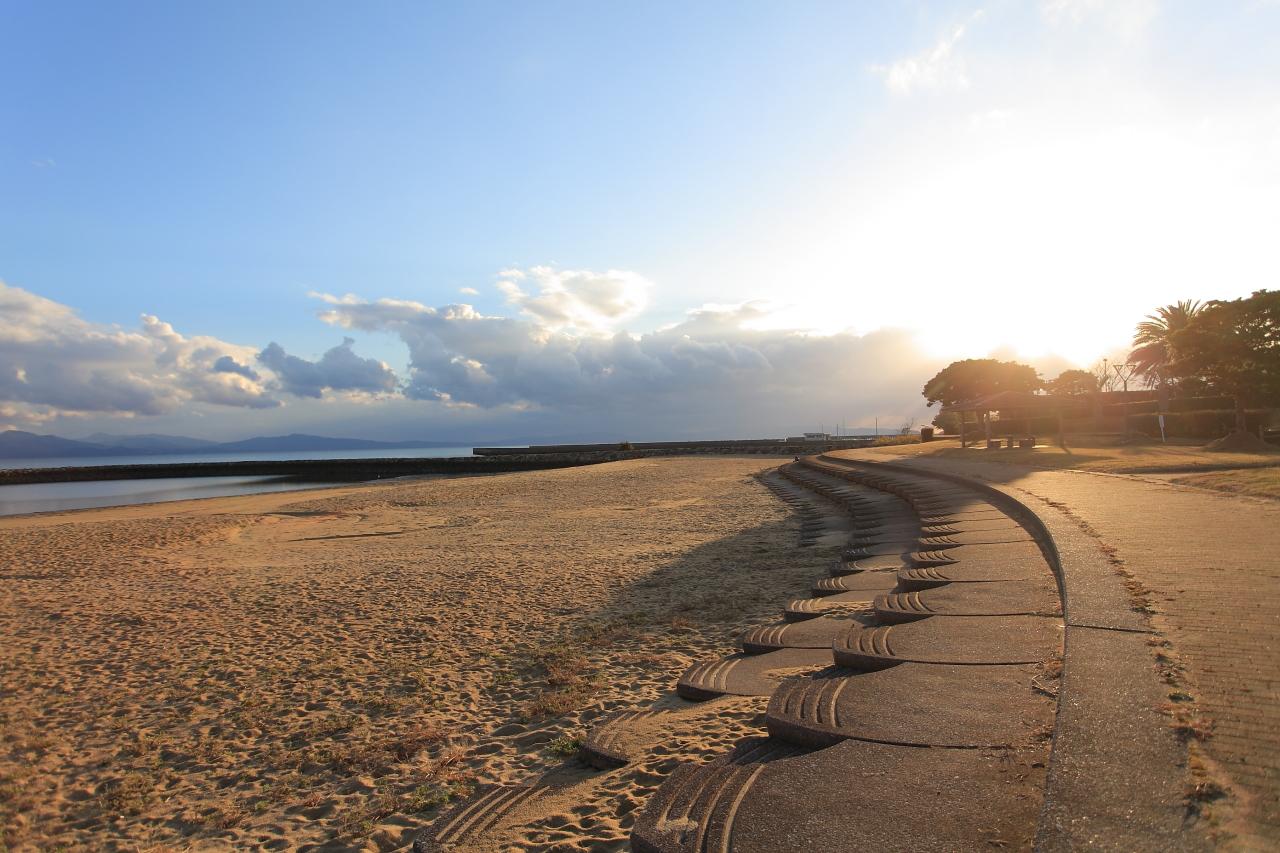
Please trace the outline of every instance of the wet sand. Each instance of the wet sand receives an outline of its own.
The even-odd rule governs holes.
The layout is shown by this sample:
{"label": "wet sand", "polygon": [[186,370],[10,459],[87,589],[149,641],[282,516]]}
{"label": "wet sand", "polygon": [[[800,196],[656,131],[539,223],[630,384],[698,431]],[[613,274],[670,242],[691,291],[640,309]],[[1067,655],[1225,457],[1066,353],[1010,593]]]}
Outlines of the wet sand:
{"label": "wet sand", "polygon": [[607,773],[588,770],[571,757],[573,740],[604,713],[666,701],[679,674],[695,660],[730,652],[738,631],[775,613],[788,590],[802,597],[827,553],[796,549],[797,522],[756,477],[780,459],[693,457],[634,460],[584,468],[408,482],[0,519],[0,816],[10,849],[401,848],[447,802],[484,783],[528,781],[550,770],[568,793],[508,838],[511,849],[621,850],[635,809],[678,760],[714,753],[761,727],[764,700],[724,698],[671,734],[671,756]]}

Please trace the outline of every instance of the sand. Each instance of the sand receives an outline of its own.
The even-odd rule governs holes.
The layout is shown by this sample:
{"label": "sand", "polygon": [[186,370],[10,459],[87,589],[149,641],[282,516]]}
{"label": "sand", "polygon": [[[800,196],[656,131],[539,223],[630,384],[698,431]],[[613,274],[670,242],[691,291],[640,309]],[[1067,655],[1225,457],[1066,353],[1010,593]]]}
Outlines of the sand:
{"label": "sand", "polygon": [[448,802],[483,784],[532,781],[549,771],[562,794],[535,802],[494,849],[623,850],[633,813],[677,761],[715,753],[762,728],[764,700],[726,698],[673,715],[666,746],[644,762],[602,774],[572,758],[573,741],[606,712],[680,705],[670,697],[678,674],[698,659],[730,652],[739,630],[773,616],[788,594],[801,598],[830,555],[820,549],[797,550],[797,522],[756,476],[780,463],[776,458],[690,458],[632,460],[585,468],[476,477],[427,479],[322,490],[0,519],[0,819],[10,849],[398,849]]}

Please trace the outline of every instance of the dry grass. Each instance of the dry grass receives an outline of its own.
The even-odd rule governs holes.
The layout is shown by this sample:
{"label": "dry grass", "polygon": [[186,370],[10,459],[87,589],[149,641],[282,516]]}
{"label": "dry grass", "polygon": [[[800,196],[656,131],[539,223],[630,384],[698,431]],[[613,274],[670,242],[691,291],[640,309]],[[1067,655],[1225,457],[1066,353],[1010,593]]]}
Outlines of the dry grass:
{"label": "dry grass", "polygon": [[1218,467],[1280,466],[1280,448],[1267,453],[1231,453],[1209,452],[1200,444],[1147,442],[1124,444],[1082,437],[1077,440],[1069,439],[1067,449],[1046,443],[1031,449],[1014,449],[986,450],[984,445],[960,448],[957,440],[947,439],[927,443],[873,448],[867,451],[839,451],[835,455],[865,454],[872,457],[931,455],[960,461],[997,462],[1042,469],[1069,469],[1110,473],[1136,473],[1185,470],[1191,473],[1199,468]]}
{"label": "dry grass", "polygon": [[1198,474],[1173,479],[1175,483],[1231,493],[1276,499],[1280,499],[1280,467],[1229,470]]}

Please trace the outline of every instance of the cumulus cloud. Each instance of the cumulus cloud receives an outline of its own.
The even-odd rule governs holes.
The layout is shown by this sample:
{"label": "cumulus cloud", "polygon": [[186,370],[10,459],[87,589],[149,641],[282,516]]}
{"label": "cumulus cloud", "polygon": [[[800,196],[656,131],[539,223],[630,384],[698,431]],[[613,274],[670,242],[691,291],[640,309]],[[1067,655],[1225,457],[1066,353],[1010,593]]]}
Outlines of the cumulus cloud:
{"label": "cumulus cloud", "polygon": [[541,326],[551,330],[603,334],[635,316],[646,306],[651,283],[634,272],[612,270],[601,273],[584,270],[558,270],[540,265],[529,270],[506,270],[499,274],[498,286],[508,302]]}
{"label": "cumulus cloud", "polygon": [[[800,412],[825,407],[834,416],[853,405],[892,400],[891,410],[912,410],[920,406],[917,394],[924,359],[905,332],[885,331],[863,336],[847,334],[820,336],[789,330],[754,328],[765,312],[759,304],[708,307],[691,312],[682,323],[645,334],[586,334],[554,312],[527,312],[519,318],[486,315],[467,305],[430,306],[399,300],[366,301],[350,297],[325,297],[324,321],[346,328],[399,335],[409,350],[410,370],[406,393],[411,398],[486,409],[517,406],[556,411],[587,421],[626,416],[654,430],[712,430],[722,418],[758,424],[764,416],[783,422]],[[719,427],[722,435],[735,432],[732,422]],[[604,304],[618,304],[605,286]],[[534,277],[507,276],[507,280],[526,282]],[[536,293],[518,305],[539,299]]]}
{"label": "cumulus cloud", "polygon": [[301,397],[320,398],[326,390],[371,394],[390,393],[397,389],[398,381],[394,371],[385,363],[375,358],[363,358],[353,353],[354,340],[348,337],[339,345],[325,352],[318,361],[313,362],[288,354],[279,344],[272,342],[257,355],[257,360],[273,371],[281,388],[287,392]]}
{"label": "cumulus cloud", "polygon": [[479,291],[472,287],[463,287],[459,289],[459,292],[465,295],[473,295],[471,296],[479,295]]}
{"label": "cumulus cloud", "polygon": [[[274,343],[260,354],[257,348],[229,343],[213,337],[184,335],[156,316],[142,314],[140,327],[132,330],[84,321],[69,307],[20,288],[0,283],[0,416],[5,426],[42,424],[61,417],[109,416],[114,417],[158,416],[186,410],[192,404],[243,409],[269,409],[282,405],[282,393],[315,398],[329,391],[367,394],[396,392],[398,383],[394,372],[381,361],[356,356],[349,338],[313,363],[291,356]],[[255,358],[266,369],[254,369]]]}
{"label": "cumulus cloud", "polygon": [[247,362],[252,352],[251,348],[229,344],[207,336],[183,337],[170,324],[150,315],[143,315],[143,334],[153,342],[154,378],[172,391],[178,401],[189,399],[198,402],[254,408],[268,408],[280,404],[270,393],[269,386],[258,377],[218,368],[219,364]]}
{"label": "cumulus cloud", "polygon": [[241,364],[230,356],[222,356],[213,363],[212,369],[216,372],[235,373],[253,381],[257,381],[259,376],[250,366]]}
{"label": "cumulus cloud", "polygon": [[253,350],[206,337],[186,338],[155,317],[144,316],[141,330],[131,331],[84,321],[69,307],[18,288],[0,283],[0,403],[6,404],[13,416],[37,421],[56,413],[96,412],[123,415],[152,415],[170,411],[190,400],[245,407],[275,406],[264,385],[243,374],[214,370],[215,363],[225,356],[240,364],[252,356]]}
{"label": "cumulus cloud", "polygon": [[668,436],[782,434],[870,411],[886,417],[921,413],[920,382],[937,367],[904,331],[822,336],[773,327],[769,307],[762,303],[706,306],[689,312],[681,322],[640,335],[625,330],[625,321],[643,308],[648,282],[634,273],[536,269],[503,273],[513,316],[496,316],[462,303],[435,307],[407,300],[323,296],[322,320],[341,328],[396,335],[408,349],[408,373],[402,378],[384,362],[358,355],[350,336],[314,361],[297,357],[275,342],[259,349],[181,333],[149,314],[136,331],[85,322],[68,307],[16,288],[0,286],[0,423],[31,425],[63,418],[146,417],[180,431],[180,418],[196,415],[224,424],[236,409],[277,410],[254,418],[255,424],[297,429],[303,420],[314,428],[320,402],[337,398],[339,405],[324,404],[325,423],[369,423],[369,408],[345,409],[341,401],[379,402],[378,418],[393,418],[406,435],[426,427],[454,432],[502,423],[510,436],[534,427],[543,436]]}
{"label": "cumulus cloud", "polygon": [[883,78],[889,91],[896,95],[909,95],[920,92],[935,91],[959,91],[969,88],[970,83],[964,58],[956,51],[957,46],[965,36],[967,27],[982,14],[980,9],[966,23],[962,23],[942,35],[932,47],[920,53],[900,59],[887,65],[873,66],[873,71]]}

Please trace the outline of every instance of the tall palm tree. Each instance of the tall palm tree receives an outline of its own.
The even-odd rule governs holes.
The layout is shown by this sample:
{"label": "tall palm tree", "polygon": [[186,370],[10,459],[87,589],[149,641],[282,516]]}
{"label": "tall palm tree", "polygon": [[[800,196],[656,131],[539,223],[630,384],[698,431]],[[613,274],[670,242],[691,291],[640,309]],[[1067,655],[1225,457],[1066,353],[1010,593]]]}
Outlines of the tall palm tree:
{"label": "tall palm tree", "polygon": [[1161,308],[1137,325],[1133,341],[1134,347],[1128,358],[1136,373],[1144,377],[1149,385],[1157,385],[1165,378],[1167,367],[1174,357],[1170,344],[1172,335],[1187,326],[1204,306],[1197,300],[1185,300]]}

